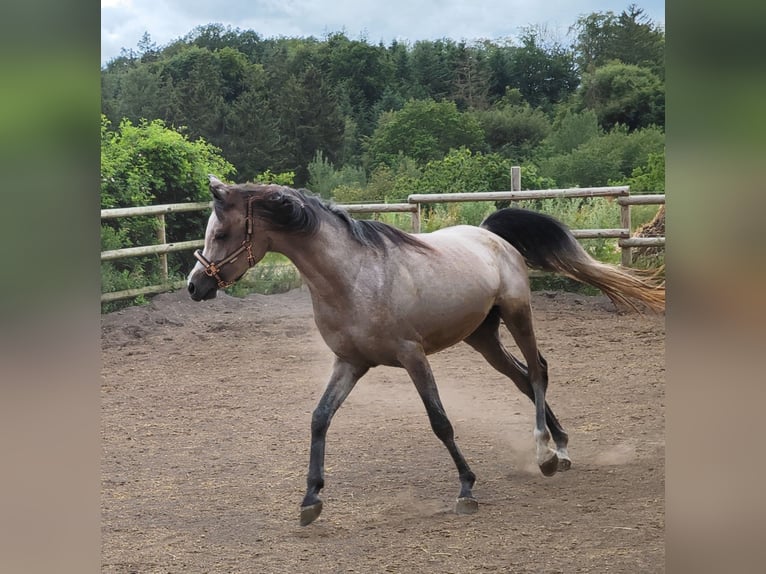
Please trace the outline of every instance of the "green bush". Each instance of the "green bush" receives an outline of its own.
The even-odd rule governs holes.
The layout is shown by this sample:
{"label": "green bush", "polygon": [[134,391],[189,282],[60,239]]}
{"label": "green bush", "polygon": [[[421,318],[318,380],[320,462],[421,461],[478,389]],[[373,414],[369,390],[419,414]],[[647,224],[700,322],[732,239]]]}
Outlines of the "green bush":
{"label": "green bush", "polygon": [[546,140],[555,154],[564,154],[569,153],[576,148],[603,133],[598,123],[598,119],[594,110],[585,110],[581,112],[574,112],[566,107],[564,113],[554,121],[553,128],[550,134]]}
{"label": "green bush", "polygon": [[[101,208],[133,207],[146,205],[208,201],[209,196],[207,174],[212,173],[224,178],[234,173],[234,167],[219,155],[219,150],[202,140],[191,141],[180,132],[166,127],[162,121],[141,121],[137,126],[124,119],[116,130],[112,130],[110,122],[102,115],[101,134]],[[137,258],[127,258],[104,262],[101,267],[102,292],[130,289],[161,283],[160,259],[157,255]],[[104,220],[101,225],[101,251],[157,244],[158,218],[148,216]],[[169,243],[200,238],[204,232],[207,214],[201,213],[169,214],[165,217],[166,239]],[[183,278],[194,263],[191,253],[174,253],[168,255],[169,281]],[[102,311],[109,311],[143,301],[142,297],[102,305]]]}
{"label": "green bush", "polygon": [[646,164],[650,154],[664,153],[664,134],[659,128],[651,127],[629,133],[625,127],[617,127],[608,133],[588,140],[568,153],[555,155],[540,161],[541,173],[556,180],[561,187],[575,187],[607,186],[610,181],[621,180],[629,176],[635,168]]}
{"label": "green bush", "polygon": [[268,169],[263,172],[256,174],[254,181],[259,183],[274,184],[286,186],[294,186],[295,172],[291,171],[275,173]]}
{"label": "green bush", "polygon": [[453,193],[487,191],[510,189],[510,175],[511,161],[496,154],[483,154],[479,152],[472,152],[469,148],[462,147],[458,149],[451,149],[448,154],[441,159],[430,161],[423,167],[420,176],[410,182],[412,186],[410,193]]}
{"label": "green bush", "polygon": [[480,149],[484,141],[484,133],[477,120],[472,116],[459,112],[454,102],[446,101],[438,102],[431,100],[409,100],[401,110],[381,113],[377,127],[368,141],[366,147],[367,165],[374,169],[382,164],[393,165],[401,154],[410,157],[421,164],[442,158],[451,150],[462,146],[472,149]]}
{"label": "green bush", "polygon": [[665,126],[665,90],[664,81],[649,68],[612,61],[602,66],[583,74],[582,84],[576,96],[583,108],[587,107],[595,111],[600,125],[606,130],[618,125],[624,125],[633,130],[652,125]]}
{"label": "green bush", "polygon": [[485,133],[485,141],[489,147],[489,151],[497,153],[504,157],[511,158],[518,162],[525,161],[531,157],[532,152],[551,131],[551,124],[543,111],[526,105],[519,105],[472,112],[471,114],[481,125]]}

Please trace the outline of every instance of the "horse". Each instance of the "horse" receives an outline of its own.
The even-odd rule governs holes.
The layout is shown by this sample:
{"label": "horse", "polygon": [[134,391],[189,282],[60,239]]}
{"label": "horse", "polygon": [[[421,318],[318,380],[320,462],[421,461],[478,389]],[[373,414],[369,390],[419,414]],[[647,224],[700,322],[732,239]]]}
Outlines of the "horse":
{"label": "horse", "polygon": [[[335,357],[329,381],[312,414],[310,452],[305,494],[300,507],[300,525],[305,526],[317,519],[324,507],[318,493],[325,487],[324,468],[326,434],[333,417],[358,381],[373,367],[383,365],[405,369],[422,400],[434,434],[444,443],[457,468],[460,487],[454,511],[469,515],[479,509],[472,491],[476,477],[454,439],[453,426],[445,412],[427,356],[463,341],[480,353],[492,367],[507,377],[534,403],[536,461],[544,477],[571,468],[567,434],[545,399],[548,384],[547,363],[537,346],[533,324],[528,268],[556,272],[601,289],[617,306],[662,312],[665,305],[665,285],[619,267],[596,261],[583,249],[565,225],[548,215],[517,208],[503,208],[489,215],[479,226],[457,225],[429,233],[411,234],[375,220],[355,220],[339,207],[307,191],[274,184],[225,184],[211,174],[208,179],[214,207],[207,223],[203,250],[193,253],[197,261],[187,277],[188,292],[195,302],[215,298],[217,291],[233,284],[270,251],[283,254],[295,264],[310,293],[316,327]],[[508,351],[498,338],[501,320],[511,334],[526,364]]]}

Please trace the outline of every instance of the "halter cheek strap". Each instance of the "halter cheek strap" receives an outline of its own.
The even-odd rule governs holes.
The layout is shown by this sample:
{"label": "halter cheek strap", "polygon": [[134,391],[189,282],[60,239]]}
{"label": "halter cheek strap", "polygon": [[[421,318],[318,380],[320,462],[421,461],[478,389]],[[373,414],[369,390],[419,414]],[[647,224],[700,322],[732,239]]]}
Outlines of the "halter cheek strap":
{"label": "halter cheek strap", "polygon": [[205,274],[216,279],[218,287],[222,289],[234,284],[236,280],[232,281],[225,281],[220,275],[221,269],[226,265],[231,263],[239,257],[243,252],[247,253],[248,264],[251,268],[256,262],[252,250],[253,216],[252,218],[252,204],[255,197],[251,196],[248,200],[246,215],[246,236],[239,248],[224,258],[217,262],[212,262],[205,258],[200,250],[194,251],[194,257],[203,265]]}

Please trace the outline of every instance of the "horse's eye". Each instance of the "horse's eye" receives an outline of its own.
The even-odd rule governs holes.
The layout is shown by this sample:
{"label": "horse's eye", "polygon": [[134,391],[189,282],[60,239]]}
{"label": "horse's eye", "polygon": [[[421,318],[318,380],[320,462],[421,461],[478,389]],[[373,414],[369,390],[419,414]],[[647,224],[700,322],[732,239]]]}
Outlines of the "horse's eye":
{"label": "horse's eye", "polygon": [[214,234],[214,239],[219,240],[224,240],[226,237],[226,233],[224,232],[218,232]]}

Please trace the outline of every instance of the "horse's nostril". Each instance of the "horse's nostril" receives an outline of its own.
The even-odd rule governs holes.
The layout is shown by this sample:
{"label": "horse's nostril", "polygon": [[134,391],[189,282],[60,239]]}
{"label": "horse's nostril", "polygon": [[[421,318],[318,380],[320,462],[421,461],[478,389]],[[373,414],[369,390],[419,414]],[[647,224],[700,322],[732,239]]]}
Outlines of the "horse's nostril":
{"label": "horse's nostril", "polygon": [[190,294],[194,294],[195,290],[195,288],[194,284],[190,282],[187,287],[188,290]]}

